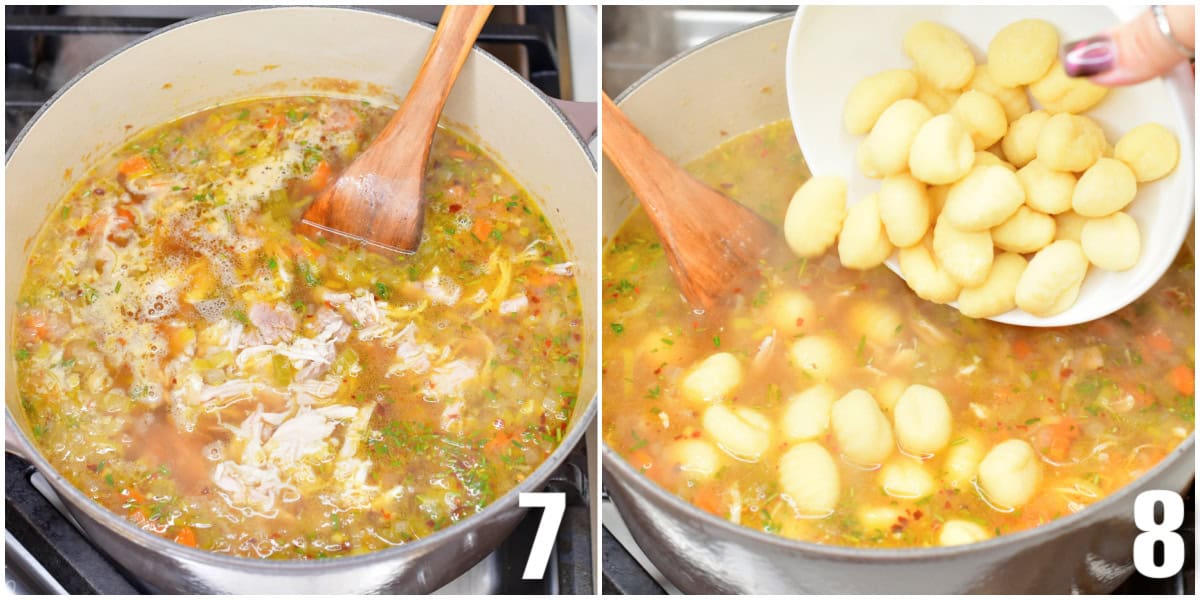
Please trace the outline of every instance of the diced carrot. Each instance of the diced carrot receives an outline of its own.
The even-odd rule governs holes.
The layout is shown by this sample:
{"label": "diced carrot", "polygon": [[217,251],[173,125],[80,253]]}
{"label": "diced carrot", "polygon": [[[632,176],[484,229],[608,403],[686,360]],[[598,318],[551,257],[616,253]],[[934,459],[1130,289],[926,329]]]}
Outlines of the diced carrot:
{"label": "diced carrot", "polygon": [[1032,348],[1028,342],[1023,338],[1019,338],[1012,343],[1011,348],[1013,355],[1019,360],[1023,359],[1029,355],[1032,351]]}
{"label": "diced carrot", "polygon": [[1168,335],[1160,330],[1155,331],[1142,337],[1147,347],[1157,352],[1170,352],[1173,348],[1173,343]]}
{"label": "diced carrot", "polygon": [[31,331],[36,339],[44,340],[47,339],[48,329],[48,322],[46,316],[39,312],[27,313],[23,318],[23,325],[26,330]]}
{"label": "diced carrot", "polygon": [[139,154],[122,161],[118,167],[118,171],[122,174],[128,176],[145,172],[150,171],[150,163],[145,157]]}
{"label": "diced carrot", "polygon": [[498,453],[508,446],[512,439],[512,436],[505,432],[501,431],[496,434],[484,447],[484,451],[490,453]]}
{"label": "diced carrot", "polygon": [[470,152],[460,149],[456,149],[449,150],[448,154],[452,157],[464,160],[468,160],[474,157]]}
{"label": "diced carrot", "polygon": [[317,166],[306,182],[307,187],[313,190],[320,190],[325,188],[329,183],[332,173],[332,169],[326,161],[322,160]]}
{"label": "diced carrot", "polygon": [[725,516],[725,503],[720,490],[715,486],[706,486],[697,490],[692,499],[692,503],[698,507],[708,512],[718,516]]}
{"label": "diced carrot", "polygon": [[123,488],[120,495],[131,498],[139,505],[143,505],[146,503],[146,499],[144,495],[136,489],[128,488]]}
{"label": "diced carrot", "polygon": [[1047,456],[1053,461],[1061,461],[1067,458],[1071,445],[1080,435],[1080,429],[1077,422],[1073,419],[1068,417],[1042,428],[1038,434],[1039,442]]}
{"label": "diced carrot", "polygon": [[1170,382],[1179,393],[1188,396],[1194,395],[1195,383],[1195,376],[1193,370],[1185,365],[1179,365],[1170,371],[1169,376]]}
{"label": "diced carrot", "polygon": [[637,450],[629,458],[629,462],[635,469],[653,479],[655,479],[655,462],[652,456],[644,450]]}
{"label": "diced carrot", "polygon": [[197,543],[195,531],[190,526],[183,526],[174,537],[174,542],[191,547],[196,547]]}
{"label": "diced carrot", "polygon": [[132,212],[120,206],[118,206],[114,209],[117,215],[117,221],[116,225],[119,230],[129,229],[133,227],[135,223],[135,218]]}
{"label": "diced carrot", "polygon": [[476,219],[472,225],[471,232],[480,240],[486,240],[492,231],[493,229],[493,225],[490,220],[482,219]]}
{"label": "diced carrot", "polygon": [[277,115],[261,123],[263,128],[269,129],[273,129],[286,123],[286,118],[281,115]]}

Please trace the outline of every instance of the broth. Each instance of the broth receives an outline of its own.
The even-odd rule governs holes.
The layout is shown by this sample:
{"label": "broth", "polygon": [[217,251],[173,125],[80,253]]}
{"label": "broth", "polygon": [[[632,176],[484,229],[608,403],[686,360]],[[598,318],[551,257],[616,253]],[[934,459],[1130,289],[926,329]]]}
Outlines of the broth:
{"label": "broth", "polygon": [[14,343],[20,397],[37,445],[50,462],[86,495],[144,529],[187,545],[238,556],[308,559],[359,554],[413,541],[474,514],[514,487],[542,463],[562,440],[578,393],[582,355],[582,315],[571,262],[534,200],[493,160],[448,128],[438,129],[426,175],[427,214],[423,243],[415,256],[394,258],[296,235],[291,229],[306,206],[383,126],[393,109],[364,101],[318,97],[291,97],[232,103],[149,129],[95,165],[52,210],[32,250],[16,309]]}
{"label": "broth", "polygon": [[[763,286],[740,295],[727,316],[695,314],[679,293],[652,225],[639,207],[617,233],[603,255],[603,438],[633,466],[669,491],[704,510],[744,526],[812,542],[863,547],[905,547],[963,543],[1031,528],[1083,509],[1144,474],[1191,434],[1194,424],[1194,262],[1185,249],[1159,283],[1137,302],[1106,318],[1072,328],[1026,329],[965,317],[952,308],[920,300],[886,267],[859,272],[842,268],[834,251],[810,260],[792,258],[763,265]],[[912,383],[932,387],[945,396],[953,420],[949,442],[935,452],[917,453],[890,446],[886,458],[869,465],[849,460],[830,424],[829,407],[808,433],[790,431],[788,408],[796,396],[825,384],[836,399],[858,388],[872,395],[890,434],[897,399]],[[794,190],[809,174],[786,120],[733,138],[688,166],[700,179],[779,224]],[[1034,449],[1041,480],[1031,498],[1016,508],[992,500],[979,488],[978,463],[988,451],[1004,440],[1024,440]],[[819,454],[815,443],[834,459],[826,479],[788,474],[780,459],[799,446]],[[684,379],[717,363],[726,375],[706,379],[713,397],[699,400],[684,392]],[[826,510],[805,510],[806,496],[831,489],[836,498]],[[702,367],[706,358],[726,355]]]}

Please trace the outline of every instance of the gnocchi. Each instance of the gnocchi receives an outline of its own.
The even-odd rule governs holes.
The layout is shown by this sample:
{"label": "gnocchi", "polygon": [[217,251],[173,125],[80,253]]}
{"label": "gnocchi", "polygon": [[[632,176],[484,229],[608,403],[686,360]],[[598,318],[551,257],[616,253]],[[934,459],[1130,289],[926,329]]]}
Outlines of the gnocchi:
{"label": "gnocchi", "polygon": [[1156,123],[1146,123],[1131,130],[1119,139],[1113,149],[1113,156],[1127,165],[1132,171],[1138,183],[1156,180],[1164,177],[1175,169],[1180,157],[1180,145],[1175,135],[1165,127]]}
{"label": "gnocchi", "polygon": [[864,141],[864,155],[860,160],[860,164],[864,162],[884,177],[905,172],[908,168],[909,153],[914,139],[921,126],[933,116],[925,106],[913,99],[902,99],[894,103],[883,112]]}
{"label": "gnocchi", "polygon": [[962,118],[953,114],[942,114],[934,117],[924,123],[915,136],[909,153],[908,167],[913,178],[928,184],[947,184],[958,180],[970,170],[976,159],[971,135]]}
{"label": "gnocchi", "polygon": [[808,180],[795,192],[786,211],[783,228],[786,242],[797,256],[810,257],[822,254],[834,243],[846,214],[846,198],[847,184],[843,178],[830,176],[814,176]]}
{"label": "gnocchi", "polygon": [[939,390],[923,385],[913,385],[908,387],[896,402],[893,412],[895,435],[901,449],[916,455],[931,456],[945,448],[949,442],[952,430],[952,417],[948,402]]}
{"label": "gnocchi", "polygon": [[831,427],[838,447],[845,458],[853,463],[863,466],[872,466],[882,464],[891,454],[894,448],[894,440],[890,424],[870,393],[856,388],[835,401],[831,409]]}
{"label": "gnocchi", "polygon": [[921,298],[936,303],[947,303],[955,300],[962,286],[936,262],[925,243],[921,243],[908,248],[902,248],[899,252],[899,264],[901,272],[908,286]]}
{"label": "gnocchi", "polygon": [[921,462],[907,457],[899,457],[884,465],[879,471],[879,480],[880,486],[886,494],[894,498],[907,499],[914,499],[926,497],[936,491],[933,477]]}
{"label": "gnocchi", "polygon": [[995,258],[991,269],[983,283],[978,286],[962,289],[958,298],[958,308],[963,315],[974,318],[984,318],[999,315],[1015,308],[1015,291],[1019,280],[1027,265],[1027,261],[1020,254],[1005,252]]}
{"label": "gnocchi", "polygon": [[899,398],[908,387],[907,383],[899,377],[886,377],[876,386],[874,396],[882,410],[889,412],[893,410]]}
{"label": "gnocchi", "polygon": [[1038,80],[1030,84],[1028,88],[1031,94],[1044,108],[1052,113],[1079,113],[1089,110],[1101,102],[1108,92],[1108,88],[1095,84],[1083,77],[1073,78],[1067,75],[1060,61],[1055,60],[1048,71]]}
{"label": "gnocchi", "polygon": [[987,94],[975,89],[962,93],[951,108],[950,114],[957,116],[966,126],[975,149],[982,150],[990,147],[1004,137],[1008,127],[1007,117],[999,101]]}
{"label": "gnocchi", "polygon": [[742,366],[736,357],[729,353],[716,353],[706,358],[689,372],[682,380],[681,389],[683,397],[696,402],[713,402],[730,397],[740,384],[743,377]]}
{"label": "gnocchi", "polygon": [[1088,262],[1079,243],[1061,240],[1052,243],[1041,250],[1030,260],[1018,282],[1015,295],[1015,301],[1018,307],[1036,316],[1050,316],[1066,309],[1073,302],[1088,268]]}
{"label": "gnocchi", "polygon": [[1011,87],[1033,83],[1044,76],[1056,59],[1058,51],[1058,34],[1052,25],[1044,21],[1036,19],[1023,19],[1007,25],[994,36],[988,48],[987,55],[992,75],[999,84]]}
{"label": "gnocchi", "polygon": [[1047,168],[1058,171],[1079,172],[1085,171],[1101,158],[1107,143],[1102,129],[1089,117],[1066,113],[1052,115],[1042,127],[1038,135],[1036,158],[1040,159]]}
{"label": "gnocchi", "polygon": [[947,451],[942,465],[942,469],[946,482],[955,489],[962,490],[969,489],[973,480],[975,480],[979,464],[985,454],[985,446],[978,436],[969,434],[953,442]]}
{"label": "gnocchi", "polygon": [[1015,174],[1002,166],[982,165],[972,169],[969,174],[950,188],[943,209],[943,214],[950,224],[963,231],[982,231],[1003,223],[1025,202],[1025,192]]}
{"label": "gnocchi", "polygon": [[1025,192],[1026,203],[1030,208],[1043,213],[1054,215],[1070,210],[1077,179],[1073,173],[1051,170],[1040,160],[1034,159],[1017,171],[1017,176]]}
{"label": "gnocchi", "polygon": [[1003,250],[1022,254],[1035,252],[1050,244],[1054,239],[1056,225],[1053,217],[1034,210],[1026,206],[1021,206],[1008,220],[991,230],[991,238],[997,247]]}
{"label": "gnocchi", "polygon": [[879,210],[884,229],[890,242],[897,247],[907,247],[919,242],[927,231],[930,219],[929,204],[924,184],[907,174],[903,174],[884,178],[878,196]]}
{"label": "gnocchi", "polygon": [[990,151],[976,151],[974,165],[980,166],[984,165],[1001,166],[1015,173],[1017,169],[1005,160],[994,153]]}
{"label": "gnocchi", "polygon": [[978,480],[981,488],[989,500],[1006,508],[1020,508],[1034,495],[1041,478],[1040,463],[1032,446],[1023,440],[1009,439],[996,445],[985,456],[979,464]]}
{"label": "gnocchi", "polygon": [[899,99],[912,98],[916,95],[918,84],[916,78],[910,70],[896,69],[881,72],[863,79],[851,89],[846,101],[843,113],[844,123],[847,132],[853,135],[860,135],[869,132],[885,109]]}
{"label": "gnocchi", "polygon": [[1086,223],[1088,219],[1085,218],[1072,211],[1068,211],[1055,216],[1056,225],[1055,240],[1067,240],[1079,243],[1081,239],[1082,228]]}
{"label": "gnocchi", "polygon": [[845,360],[842,349],[835,340],[830,337],[821,335],[807,335],[793,342],[789,350],[789,357],[794,365],[800,368],[802,372],[812,379],[819,382],[826,381],[839,375],[845,367]]}
{"label": "gnocchi", "polygon": [[802,514],[818,516],[823,516],[832,512],[836,505],[840,494],[841,485],[837,465],[828,451],[818,443],[809,441],[798,444],[780,456],[778,466],[780,489],[787,495]]}
{"label": "gnocchi", "polygon": [[679,469],[692,478],[699,480],[707,480],[717,473],[721,466],[721,460],[719,452],[712,444],[704,440],[696,439],[687,439],[673,443],[669,451],[669,457],[677,464]]}
{"label": "gnocchi", "polygon": [[841,264],[847,268],[863,270],[875,267],[883,263],[892,252],[893,247],[884,229],[879,210],[878,195],[873,193],[849,208],[838,241],[838,253]]}
{"label": "gnocchi", "polygon": [[1121,210],[1134,200],[1137,189],[1136,179],[1131,169],[1119,160],[1110,158],[1100,158],[1096,163],[1081,175],[1072,192],[1072,209],[1083,217],[1103,217]]}
{"label": "gnocchi", "polygon": [[884,344],[894,339],[902,322],[901,316],[894,307],[869,299],[858,301],[847,310],[847,319],[855,338],[861,338],[874,344]]}
{"label": "gnocchi", "polygon": [[827,384],[819,384],[792,396],[789,400],[783,414],[781,425],[785,438],[791,441],[800,441],[816,438],[828,431],[831,407],[836,398],[835,390]]}
{"label": "gnocchi", "polygon": [[1008,161],[1018,168],[1024,167],[1037,156],[1037,144],[1042,129],[1051,116],[1049,112],[1042,110],[1036,110],[1023,115],[1011,123],[1004,137],[1001,141],[1001,147]]}
{"label": "gnocchi", "polygon": [[1081,230],[1080,243],[1086,257],[1094,265],[1107,271],[1124,271],[1133,267],[1140,257],[1141,243],[1141,235],[1136,221],[1125,212],[1117,212],[1105,217],[1086,221]]}
{"label": "gnocchi", "polygon": [[945,216],[938,218],[934,229],[932,241],[935,258],[945,272],[950,275],[960,286],[979,286],[986,278],[992,266],[993,258],[993,243],[992,234],[987,230],[972,232],[961,231],[949,223]]}
{"label": "gnocchi", "polygon": [[803,292],[796,290],[788,290],[774,295],[767,303],[766,310],[768,321],[781,335],[790,336],[800,335],[809,329],[817,317],[813,301]]}
{"label": "gnocchi", "polygon": [[1024,88],[1019,86],[1006,86],[998,83],[992,75],[989,65],[983,64],[976,67],[972,80],[967,85],[967,90],[976,90],[992,96],[1003,106],[1007,121],[1011,123],[1031,111],[1031,106]]}
{"label": "gnocchi", "polygon": [[702,426],[705,431],[717,444],[720,448],[738,460],[754,463],[770,447],[772,424],[764,415],[752,409],[744,407],[730,408],[722,404],[713,404],[706,409],[702,418]]}
{"label": "gnocchi", "polygon": [[938,539],[940,546],[952,546],[969,544],[989,540],[992,536],[986,529],[977,523],[959,519],[951,519],[944,523]]}
{"label": "gnocchi", "polygon": [[957,33],[942,25],[924,20],[912,26],[906,33],[903,40],[903,47],[906,54],[913,60],[915,67],[939,89],[956,90],[963,88],[970,80],[975,68],[975,59],[968,45]]}
{"label": "gnocchi", "polygon": [[959,90],[948,90],[939,88],[927,78],[918,71],[914,70],[914,75],[918,82],[918,88],[914,98],[934,114],[942,114],[948,111],[960,94]]}

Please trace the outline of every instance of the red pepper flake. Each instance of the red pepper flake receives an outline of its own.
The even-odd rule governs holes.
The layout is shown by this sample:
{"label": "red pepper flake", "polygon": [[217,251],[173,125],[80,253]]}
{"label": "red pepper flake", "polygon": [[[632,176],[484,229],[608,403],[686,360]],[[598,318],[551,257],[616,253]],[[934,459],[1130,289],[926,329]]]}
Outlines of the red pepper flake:
{"label": "red pepper flake", "polygon": [[1063,379],[1069,378],[1073,374],[1073,370],[1069,368],[1063,368],[1060,372],[1060,377]]}
{"label": "red pepper flake", "polygon": [[702,437],[701,436],[701,432],[698,430],[693,432],[691,437],[696,438]]}
{"label": "red pepper flake", "polygon": [[538,297],[530,295],[528,298],[531,303],[537,304],[541,301]]}
{"label": "red pepper flake", "polygon": [[914,519],[916,520],[920,520],[923,516],[923,512],[920,510],[916,510],[913,514]]}
{"label": "red pepper flake", "polygon": [[462,208],[463,207],[459,204],[455,203],[456,204],[451,204],[447,207],[450,213],[455,213],[459,212]]}
{"label": "red pepper flake", "polygon": [[804,319],[801,317],[802,318],[797,318],[795,323],[796,327],[803,327],[804,323]]}

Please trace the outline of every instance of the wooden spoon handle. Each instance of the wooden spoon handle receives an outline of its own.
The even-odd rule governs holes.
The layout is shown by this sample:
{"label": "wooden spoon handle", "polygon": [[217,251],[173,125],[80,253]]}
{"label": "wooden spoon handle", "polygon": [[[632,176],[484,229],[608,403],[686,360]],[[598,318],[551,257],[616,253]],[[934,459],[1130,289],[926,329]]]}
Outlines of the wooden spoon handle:
{"label": "wooden spoon handle", "polygon": [[661,203],[667,194],[667,190],[676,189],[680,183],[676,174],[678,170],[672,161],[658,150],[615,104],[607,94],[602,92],[602,113],[603,133],[601,137],[604,153],[627,181],[654,218],[662,208]]}
{"label": "wooden spoon handle", "polygon": [[431,139],[446,100],[485,22],[493,9],[493,5],[446,5],[433,39],[416,78],[409,90],[401,107],[380,133],[376,143],[388,143],[393,140],[403,143]]}

